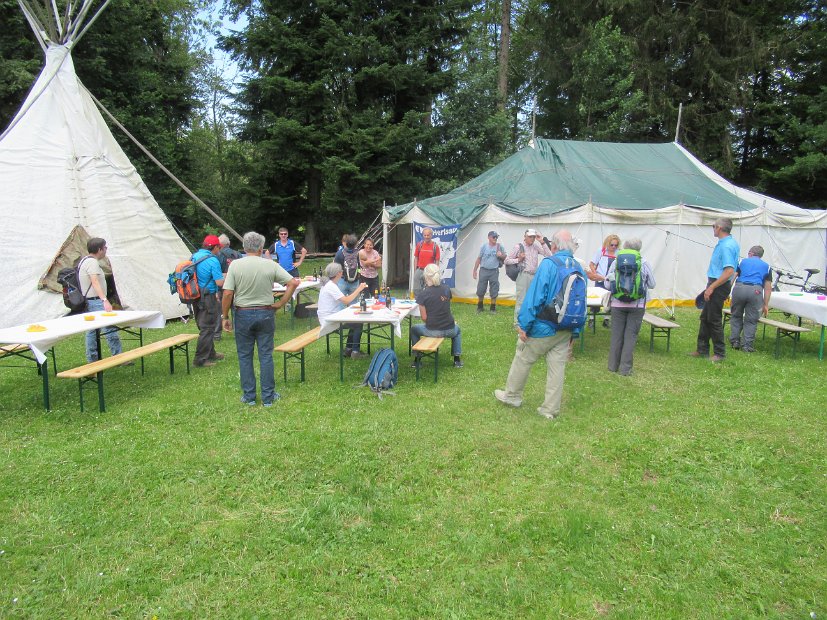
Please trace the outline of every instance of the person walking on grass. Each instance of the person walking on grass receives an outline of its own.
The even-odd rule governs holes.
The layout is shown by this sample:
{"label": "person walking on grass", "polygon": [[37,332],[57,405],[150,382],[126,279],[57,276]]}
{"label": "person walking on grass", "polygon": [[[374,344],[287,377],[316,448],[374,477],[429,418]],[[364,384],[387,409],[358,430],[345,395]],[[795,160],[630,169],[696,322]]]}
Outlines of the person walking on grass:
{"label": "person walking on grass", "polygon": [[505,249],[498,241],[498,233],[494,231],[489,231],[487,243],[483,244],[474,266],[472,275],[475,280],[479,276],[476,293],[478,298],[477,312],[481,313],[484,309],[484,299],[487,288],[490,296],[490,312],[496,312],[496,301],[500,287],[499,280],[500,268],[506,257]]}
{"label": "person walking on grass", "polygon": [[625,296],[615,284],[618,279],[617,268],[619,263],[615,261],[610,265],[605,281],[606,287],[613,291],[611,302],[611,340],[608,361],[608,370],[624,376],[632,375],[634,350],[642,324],[649,292],[657,285],[653,270],[649,262],[640,257],[642,242],[637,238],[629,238],[624,243],[624,249],[618,252],[618,258],[630,254],[629,250],[633,251],[635,257],[639,259],[640,271],[633,278],[639,277],[638,283],[640,288],[631,295]]}
{"label": "person walking on grass", "polygon": [[750,248],[747,258],[741,261],[736,271],[736,279],[732,292],[730,329],[730,342],[732,347],[748,353],[754,352],[753,345],[757,327],[760,316],[767,317],[772,289],[772,276],[769,264],[762,260],[764,250],[762,246],[757,245]]}
{"label": "person walking on grass", "polygon": [[720,218],[713,223],[713,234],[718,240],[712,254],[707,272],[707,286],[703,293],[704,304],[701,314],[696,350],[690,353],[690,356],[708,358],[710,351],[710,340],[713,348],[712,362],[716,363],[725,360],[726,350],[722,319],[723,306],[731,291],[731,280],[739,261],[739,245],[731,235],[733,223],[729,218]]}
{"label": "person walking on grass", "polygon": [[[261,403],[267,408],[281,397],[276,391],[273,356],[273,349],[275,329],[275,312],[289,301],[300,281],[294,278],[276,262],[260,259],[265,241],[264,236],[252,231],[243,236],[243,247],[247,256],[231,261],[223,285],[222,314],[223,329],[228,332],[235,330],[235,339],[238,358],[242,393],[241,402],[253,406],[256,402],[256,377],[253,363],[254,349],[258,348],[261,389]],[[278,301],[273,302],[273,282],[285,285],[285,291]],[[234,326],[230,319],[230,309],[233,308]]]}
{"label": "person walking on grass", "polygon": [[[556,261],[546,257],[541,261],[525,295],[518,319],[518,339],[516,350],[504,389],[495,390],[494,395],[500,402],[513,407],[521,407],[525,385],[532,367],[541,358],[545,358],[547,370],[545,399],[537,411],[543,417],[553,419],[560,415],[565,371],[569,350],[569,342],[573,334],[571,330],[558,330],[555,324],[539,318],[546,306],[552,303],[562,283]],[[554,258],[560,260],[566,269],[573,269],[585,277],[583,269],[573,256],[576,245],[569,231],[560,229],[552,238],[550,245]]]}
{"label": "person walking on grass", "polygon": [[224,278],[217,255],[221,248],[220,239],[214,235],[207,235],[203,241],[202,248],[193,254],[191,261],[196,264],[195,271],[200,290],[200,298],[192,304],[199,333],[193,365],[197,367],[205,367],[214,366],[216,362],[224,359],[224,355],[215,351],[215,326],[220,313],[220,308],[217,294],[219,289],[223,284]]}

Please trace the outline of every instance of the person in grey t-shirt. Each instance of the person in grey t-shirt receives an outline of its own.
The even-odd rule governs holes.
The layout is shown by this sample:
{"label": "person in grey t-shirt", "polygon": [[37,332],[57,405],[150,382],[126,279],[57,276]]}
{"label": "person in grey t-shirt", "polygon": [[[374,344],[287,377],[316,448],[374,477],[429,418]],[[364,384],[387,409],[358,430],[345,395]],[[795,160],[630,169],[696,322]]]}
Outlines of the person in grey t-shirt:
{"label": "person in grey t-shirt", "polygon": [[499,269],[506,257],[505,247],[498,243],[498,233],[490,230],[487,242],[481,248],[473,269],[473,278],[478,280],[476,293],[478,298],[477,312],[481,313],[484,309],[484,297],[487,289],[491,298],[490,312],[496,312],[496,301],[499,291]]}

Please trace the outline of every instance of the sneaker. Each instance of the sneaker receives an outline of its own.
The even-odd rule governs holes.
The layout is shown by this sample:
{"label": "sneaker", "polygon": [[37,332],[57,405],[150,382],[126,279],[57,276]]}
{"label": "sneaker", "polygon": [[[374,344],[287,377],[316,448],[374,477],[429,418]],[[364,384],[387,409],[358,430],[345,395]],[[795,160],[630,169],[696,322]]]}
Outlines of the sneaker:
{"label": "sneaker", "polygon": [[755,350],[752,346],[744,345],[741,349],[742,352],[749,353],[755,352]]}
{"label": "sneaker", "polygon": [[610,326],[610,321],[608,318],[604,318],[602,324],[604,328],[609,328]]}
{"label": "sneaker", "polygon": [[687,354],[691,357],[699,358],[703,357],[704,358],[708,357],[708,353],[702,353],[698,351],[693,351]]}
{"label": "sneaker", "polygon": [[462,368],[464,365],[460,358],[455,358],[453,365],[457,368]]}
{"label": "sneaker", "polygon": [[490,308],[490,313],[496,313],[497,311],[496,307],[495,305],[491,305]]}
{"label": "sneaker", "polygon": [[521,406],[522,402],[521,400],[515,400],[507,397],[506,392],[498,389],[494,391],[494,395],[497,400],[508,406],[514,407],[516,408]]}
{"label": "sneaker", "polygon": [[200,363],[196,362],[193,362],[193,366],[198,367],[211,367],[216,365],[216,362],[209,360]]}
{"label": "sneaker", "polygon": [[537,412],[540,416],[549,420],[553,420],[556,419],[557,415],[547,413],[547,412],[542,411],[542,409],[538,407]]}
{"label": "sneaker", "polygon": [[256,402],[253,398],[253,400],[245,400],[242,396],[241,401],[241,403],[248,406],[253,406],[257,403]]}
{"label": "sneaker", "polygon": [[421,357],[419,356],[415,356],[411,363],[410,367],[415,369],[420,366]]}
{"label": "sneaker", "polygon": [[262,405],[267,408],[272,407],[275,403],[276,401],[280,400],[280,394],[278,393],[274,393],[274,396],[272,401],[267,402],[263,402]]}
{"label": "sneaker", "polygon": [[476,310],[477,314],[480,314],[484,312],[484,307],[480,305],[478,305]]}
{"label": "sneaker", "polygon": [[361,352],[362,351],[352,351],[350,355],[351,359],[361,359],[367,357],[367,355],[366,354]]}
{"label": "sneaker", "polygon": [[724,356],[716,354],[712,356],[711,361],[714,363],[718,363],[724,361],[725,357]]}
{"label": "sneaker", "polygon": [[350,357],[352,353],[353,352],[351,348],[347,347],[344,350],[344,357]]}
{"label": "sneaker", "polygon": [[739,341],[735,339],[731,339],[733,340],[730,340],[730,344],[733,349],[739,349],[740,347],[741,346]]}
{"label": "sneaker", "polygon": [[212,361],[218,361],[223,360],[225,359],[225,355],[221,353],[215,353],[215,355],[209,359]]}

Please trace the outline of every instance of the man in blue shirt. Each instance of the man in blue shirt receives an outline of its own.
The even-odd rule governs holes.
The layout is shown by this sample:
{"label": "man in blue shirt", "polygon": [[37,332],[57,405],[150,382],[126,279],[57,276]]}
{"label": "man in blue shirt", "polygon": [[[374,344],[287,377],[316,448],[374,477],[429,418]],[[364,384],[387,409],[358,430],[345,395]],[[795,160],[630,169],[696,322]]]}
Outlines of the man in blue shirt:
{"label": "man in blue shirt", "polygon": [[[298,268],[303,262],[307,253],[306,249],[289,238],[289,233],[287,228],[281,227],[278,232],[278,237],[271,249],[272,258],[277,261],[282,268],[294,277],[299,277],[299,272]],[[294,263],[296,251],[300,253],[299,261]]]}
{"label": "man in blue shirt", "polygon": [[223,284],[224,278],[218,256],[221,246],[219,238],[214,235],[207,235],[204,240],[201,249],[194,253],[191,260],[196,264],[195,271],[200,291],[200,299],[192,304],[199,333],[193,365],[197,367],[215,366],[215,362],[224,358],[223,354],[217,353],[214,344],[215,325],[220,315],[220,306],[217,295],[219,289]]}
{"label": "man in blue shirt", "polygon": [[723,306],[730,293],[732,277],[738,264],[740,250],[738,244],[730,234],[733,226],[732,220],[720,217],[713,225],[713,233],[719,240],[714,248],[707,273],[707,286],[703,294],[704,304],[701,314],[696,350],[690,354],[694,357],[709,357],[711,339],[713,349],[712,362],[724,361],[726,350],[722,319]]}
{"label": "man in blue shirt", "polygon": [[[521,407],[523,393],[531,368],[541,357],[545,357],[547,369],[547,381],[544,401],[537,411],[544,417],[553,419],[560,414],[565,368],[568,359],[569,341],[579,330],[557,330],[556,324],[537,318],[545,307],[552,302],[561,285],[556,262],[545,257],[539,264],[525,295],[518,317],[518,332],[519,338],[515,354],[507,380],[505,390],[495,390],[494,395],[500,402],[513,407]],[[569,231],[560,229],[551,239],[551,253],[569,266],[576,265],[576,270],[583,274],[582,268],[573,256],[576,245]]]}
{"label": "man in blue shirt", "polygon": [[[762,314],[766,317],[768,313],[768,306],[772,291],[772,278],[769,264],[762,260],[764,250],[762,246],[757,245],[750,248],[747,258],[741,261],[736,271],[737,278],[732,291],[732,305],[730,342],[732,347],[748,353],[754,351],[753,344],[759,319]],[[743,332],[743,341],[740,339]]]}

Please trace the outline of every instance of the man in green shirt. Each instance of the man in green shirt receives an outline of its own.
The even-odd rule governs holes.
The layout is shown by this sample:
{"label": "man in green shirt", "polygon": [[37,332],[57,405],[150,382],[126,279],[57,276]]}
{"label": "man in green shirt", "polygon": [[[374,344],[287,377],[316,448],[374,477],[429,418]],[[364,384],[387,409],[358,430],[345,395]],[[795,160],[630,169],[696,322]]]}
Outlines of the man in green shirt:
{"label": "man in green shirt", "polygon": [[[300,281],[294,278],[275,261],[261,259],[265,238],[256,232],[247,232],[243,238],[243,246],[247,256],[233,261],[229,266],[223,285],[222,314],[222,324],[225,331],[234,331],[230,319],[230,309],[234,307],[235,337],[240,370],[240,379],[242,391],[242,403],[252,405],[256,403],[256,379],[253,364],[254,348],[258,347],[261,387],[261,402],[267,408],[281,397],[275,390],[275,378],[273,358],[273,350],[275,327],[275,312],[289,301]],[[273,303],[273,282],[278,282],[286,286],[286,290],[280,300]]]}

